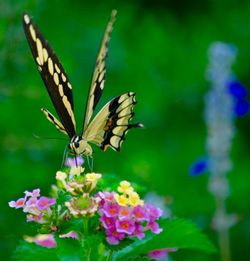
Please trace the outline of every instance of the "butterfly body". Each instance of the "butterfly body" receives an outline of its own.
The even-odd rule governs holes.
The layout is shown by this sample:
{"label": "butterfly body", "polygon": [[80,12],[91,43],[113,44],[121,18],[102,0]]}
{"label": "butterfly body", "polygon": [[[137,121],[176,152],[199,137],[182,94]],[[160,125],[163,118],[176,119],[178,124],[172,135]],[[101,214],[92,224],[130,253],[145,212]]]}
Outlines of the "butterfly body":
{"label": "butterfly body", "polygon": [[113,10],[108,24],[106,28],[99,52],[97,58],[87,101],[83,127],[81,135],[77,135],[76,130],[76,124],[74,116],[74,107],[72,91],[72,87],[65,71],[58,58],[46,39],[43,36],[37,27],[32,21],[28,14],[24,14],[23,19],[24,31],[40,74],[59,117],[59,120],[45,108],[41,109],[47,119],[61,132],[69,137],[70,141],[68,147],[74,155],[83,155],[91,157],[93,153],[92,144],[99,146],[104,152],[109,146],[116,151],[119,151],[122,143],[129,129],[134,128],[140,128],[144,126],[140,123],[132,124],[128,123],[134,115],[133,108],[136,103],[135,97],[135,93],[129,92],[125,93],[114,98],[110,101],[97,113],[95,117],[91,120],[92,116],[104,88],[106,69],[105,61],[108,53],[108,43],[117,11]]}
{"label": "butterfly body", "polygon": [[73,136],[68,145],[69,149],[76,155],[84,155],[88,157],[91,157],[93,153],[93,150],[90,144],[81,136],[77,135],[78,136]]}

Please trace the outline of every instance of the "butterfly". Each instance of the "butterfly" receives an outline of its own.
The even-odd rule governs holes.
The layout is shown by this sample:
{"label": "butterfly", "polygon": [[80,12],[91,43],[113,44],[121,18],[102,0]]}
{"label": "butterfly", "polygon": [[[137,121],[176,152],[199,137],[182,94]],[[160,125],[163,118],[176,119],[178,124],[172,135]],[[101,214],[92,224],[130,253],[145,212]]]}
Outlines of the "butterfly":
{"label": "butterfly", "polygon": [[72,87],[65,71],[55,53],[47,41],[42,35],[38,28],[33,22],[30,16],[26,12],[23,16],[23,21],[24,31],[34,58],[43,81],[45,85],[59,118],[59,120],[45,108],[41,109],[48,120],[61,132],[67,135],[70,139],[68,147],[74,155],[84,155],[88,157],[92,157],[93,151],[91,144],[95,144],[105,151],[110,147],[116,151],[120,151],[121,145],[124,140],[127,133],[131,128],[141,128],[144,126],[140,123],[130,124],[129,122],[134,115],[133,108],[136,103],[134,92],[128,92],[114,98],[105,105],[102,108],[91,121],[93,113],[101,97],[104,87],[106,71],[106,67],[105,63],[108,52],[108,45],[111,33],[117,12],[113,10],[109,21],[107,25],[97,58],[95,68],[93,74],[88,96],[85,112],[83,127],[81,134],[77,135],[76,130],[76,126],[74,114],[74,106],[72,92]]}

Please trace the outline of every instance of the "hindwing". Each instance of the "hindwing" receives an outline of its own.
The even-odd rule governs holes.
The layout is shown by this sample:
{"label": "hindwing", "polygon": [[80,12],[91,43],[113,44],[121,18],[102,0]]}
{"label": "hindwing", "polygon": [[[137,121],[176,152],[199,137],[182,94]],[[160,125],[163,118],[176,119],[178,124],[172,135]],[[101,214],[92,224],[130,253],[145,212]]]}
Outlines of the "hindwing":
{"label": "hindwing", "polygon": [[42,78],[62,124],[69,137],[73,137],[76,133],[75,121],[74,114],[74,110],[72,92],[72,88],[65,71],[58,59],[56,55],[48,43],[44,38],[36,26],[28,15],[24,13],[23,20],[24,30],[35,61],[37,65]]}
{"label": "hindwing", "polygon": [[104,106],[89,125],[86,130],[83,134],[83,138],[90,142],[94,143],[98,146],[105,151],[109,145],[113,150],[119,151],[123,140],[124,140],[128,130],[134,127],[138,128],[142,128],[144,126],[141,124],[129,124],[129,122],[132,118],[134,114],[133,112],[133,108],[136,103],[135,97],[135,93],[131,92],[128,92],[113,99]]}

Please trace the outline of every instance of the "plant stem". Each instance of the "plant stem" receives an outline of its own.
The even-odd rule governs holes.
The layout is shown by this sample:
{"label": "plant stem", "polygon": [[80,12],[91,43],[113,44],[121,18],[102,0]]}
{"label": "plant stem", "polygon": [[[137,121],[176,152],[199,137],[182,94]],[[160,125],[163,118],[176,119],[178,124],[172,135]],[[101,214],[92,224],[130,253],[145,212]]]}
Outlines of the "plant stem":
{"label": "plant stem", "polygon": [[83,218],[83,227],[84,235],[86,236],[88,233],[88,218]]}
{"label": "plant stem", "polygon": [[[230,249],[229,227],[226,225],[224,226],[220,226],[217,228],[218,238],[218,242],[220,250],[221,260],[222,261],[229,261],[231,260]],[[217,223],[217,224],[222,220],[227,220],[228,216],[226,211],[226,207],[225,200],[217,195],[217,197],[215,194],[216,204],[215,223]]]}
{"label": "plant stem", "polygon": [[111,250],[109,250],[106,260],[107,261],[111,260],[112,254],[113,256],[113,251]]}

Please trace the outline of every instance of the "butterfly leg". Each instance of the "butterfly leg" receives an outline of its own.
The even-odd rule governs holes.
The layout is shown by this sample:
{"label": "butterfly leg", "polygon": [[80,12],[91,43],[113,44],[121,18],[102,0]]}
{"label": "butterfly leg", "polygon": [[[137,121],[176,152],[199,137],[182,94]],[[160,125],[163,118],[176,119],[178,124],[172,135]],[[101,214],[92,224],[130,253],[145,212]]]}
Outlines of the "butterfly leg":
{"label": "butterfly leg", "polygon": [[91,172],[93,171],[93,161],[94,161],[93,157],[89,156],[85,157],[87,158],[88,165]]}
{"label": "butterfly leg", "polygon": [[68,157],[68,146],[65,146],[64,153],[63,151],[63,156],[61,164],[61,169],[62,169],[67,157]]}

